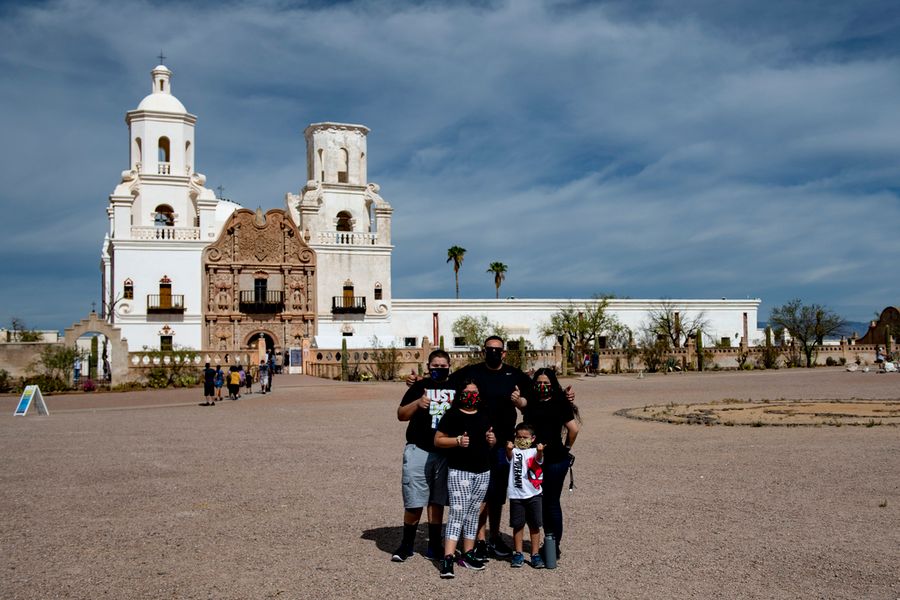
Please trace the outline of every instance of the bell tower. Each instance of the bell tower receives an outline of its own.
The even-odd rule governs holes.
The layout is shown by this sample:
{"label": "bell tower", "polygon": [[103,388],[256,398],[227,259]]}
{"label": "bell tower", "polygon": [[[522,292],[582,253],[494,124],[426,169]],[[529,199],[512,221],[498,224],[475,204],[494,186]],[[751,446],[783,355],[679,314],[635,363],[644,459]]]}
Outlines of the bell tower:
{"label": "bell tower", "polygon": [[373,335],[389,337],[391,294],[391,219],[393,208],[379,195],[380,187],[367,179],[367,136],[370,130],[363,125],[329,122],[310,124],[304,132],[307,152],[306,184],[299,195],[287,194],[286,203],[299,229],[318,256],[317,302],[318,334],[322,347],[338,347],[345,337],[350,347],[367,345]]}

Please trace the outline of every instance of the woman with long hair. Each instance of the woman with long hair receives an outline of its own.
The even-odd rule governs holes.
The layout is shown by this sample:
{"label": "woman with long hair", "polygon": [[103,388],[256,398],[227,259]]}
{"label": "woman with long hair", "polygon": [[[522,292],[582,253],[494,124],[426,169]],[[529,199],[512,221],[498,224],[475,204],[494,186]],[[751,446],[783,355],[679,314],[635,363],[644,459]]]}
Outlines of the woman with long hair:
{"label": "woman with long hair", "polygon": [[534,389],[523,411],[524,419],[535,429],[535,444],[544,444],[543,485],[543,522],[546,534],[553,534],[557,543],[556,555],[560,556],[559,546],[563,535],[563,517],[560,500],[566,474],[570,466],[570,451],[577,437],[581,421],[577,405],[568,400],[565,392],[561,387],[554,371],[548,368],[541,368],[534,373],[532,381]]}

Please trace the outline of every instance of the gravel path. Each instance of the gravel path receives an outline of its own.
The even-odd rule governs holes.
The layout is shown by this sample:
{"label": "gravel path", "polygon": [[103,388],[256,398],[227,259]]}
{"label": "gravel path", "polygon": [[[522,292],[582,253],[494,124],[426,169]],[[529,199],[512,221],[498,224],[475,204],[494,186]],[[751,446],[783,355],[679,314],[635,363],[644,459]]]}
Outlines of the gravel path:
{"label": "gravel path", "polygon": [[753,398],[900,398],[900,375],[818,370],[601,377],[573,379],[585,423],[576,447],[576,492],[565,493],[566,528],[559,570],[510,569],[507,563],[492,562],[484,573],[458,572],[455,581],[440,580],[435,566],[418,556],[400,565],[388,561],[398,542],[401,512],[399,477],[404,425],[396,421],[395,408],[405,388],[402,384],[344,384],[297,376],[276,377],[274,393],[201,408],[198,389],[48,397],[51,417],[12,417],[16,398],[0,397],[0,450],[5,461],[0,480],[0,598],[436,598],[440,596],[493,599],[521,595],[549,598],[793,598],[898,599],[900,590],[900,430],[893,427],[839,427],[770,428],[679,426],[613,417],[616,409],[647,404]]}

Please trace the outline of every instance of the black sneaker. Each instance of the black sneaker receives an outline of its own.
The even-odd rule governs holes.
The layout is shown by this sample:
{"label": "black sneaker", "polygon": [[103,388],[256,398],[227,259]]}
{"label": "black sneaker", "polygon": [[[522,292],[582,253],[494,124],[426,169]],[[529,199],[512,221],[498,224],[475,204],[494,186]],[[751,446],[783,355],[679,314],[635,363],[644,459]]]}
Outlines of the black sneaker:
{"label": "black sneaker", "polygon": [[492,539],[490,544],[490,548],[494,555],[501,558],[508,557],[512,555],[512,550],[499,538]]}
{"label": "black sneaker", "polygon": [[464,553],[459,557],[458,562],[459,565],[465,568],[478,571],[485,569],[484,562],[475,557],[474,549]]}
{"label": "black sneaker", "polygon": [[409,558],[413,556],[412,550],[401,545],[393,554],[391,558],[391,562],[403,562]]}
{"label": "black sneaker", "polygon": [[448,555],[440,560],[440,577],[447,579],[455,577],[454,570],[454,555]]}
{"label": "black sneaker", "polygon": [[474,547],[474,555],[477,559],[483,563],[489,562],[488,543],[484,540],[477,540]]}

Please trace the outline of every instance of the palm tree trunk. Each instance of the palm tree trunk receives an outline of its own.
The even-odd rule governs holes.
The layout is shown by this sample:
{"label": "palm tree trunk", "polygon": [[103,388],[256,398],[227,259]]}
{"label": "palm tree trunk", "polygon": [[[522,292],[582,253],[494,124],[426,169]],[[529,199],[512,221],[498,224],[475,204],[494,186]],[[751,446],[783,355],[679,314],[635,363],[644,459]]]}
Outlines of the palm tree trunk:
{"label": "palm tree trunk", "polygon": [[459,297],[459,291],[458,274],[458,270],[459,269],[455,270],[456,292],[456,298],[458,301]]}

